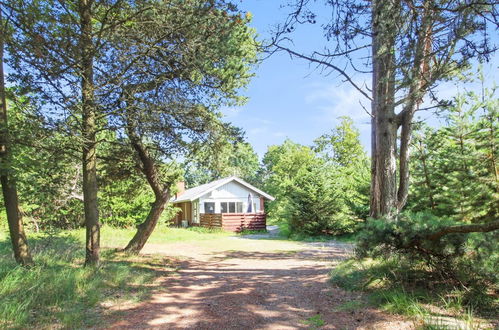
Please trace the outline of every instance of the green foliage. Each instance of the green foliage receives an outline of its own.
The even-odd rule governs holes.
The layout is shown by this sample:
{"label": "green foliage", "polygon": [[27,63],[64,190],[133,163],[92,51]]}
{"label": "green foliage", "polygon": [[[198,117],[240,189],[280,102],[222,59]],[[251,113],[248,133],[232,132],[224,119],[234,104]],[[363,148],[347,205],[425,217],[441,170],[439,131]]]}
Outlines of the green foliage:
{"label": "green foliage", "polygon": [[145,219],[150,208],[150,204],[154,199],[153,193],[148,188],[144,186],[133,189],[129,180],[123,179],[123,180],[114,182],[101,188],[99,192],[100,196],[100,206],[102,223],[119,227],[130,227],[140,223]]}
{"label": "green foliage", "polygon": [[499,218],[499,182],[498,171],[499,149],[497,143],[499,139],[499,122],[497,114],[499,106],[495,88],[490,90],[485,89],[482,97],[472,92],[458,95],[454,99],[453,105],[441,113],[446,125],[438,129],[422,126],[416,132],[413,142],[414,154],[411,162],[412,180],[408,208],[414,211],[428,210],[438,216],[450,217],[458,221],[473,222],[482,222]]}
{"label": "green foliage", "polygon": [[[434,233],[447,226],[455,224],[455,220],[436,217],[428,213],[415,214],[405,213],[390,222],[384,219],[369,219],[366,223],[363,230],[358,234],[357,253],[359,257],[371,257],[376,258],[373,264],[363,264],[364,269],[359,268],[353,272],[351,265],[345,265],[347,272],[342,274],[340,269],[338,275],[345,284],[355,282],[360,283],[361,287],[372,286],[374,282],[384,288],[388,286],[401,285],[407,287],[419,287],[428,290],[439,288],[446,292],[457,289],[467,288],[463,294],[463,304],[475,308],[480,301],[482,312],[495,304],[490,295],[490,290],[497,290],[499,283],[499,278],[496,271],[499,255],[499,246],[498,233],[448,234],[437,240],[432,241],[425,239],[429,234]],[[363,283],[364,279],[369,282]]]}
{"label": "green foliage", "polygon": [[340,123],[328,134],[323,135],[315,140],[315,145],[314,150],[319,153],[330,167],[329,171],[337,173],[336,178],[338,189],[342,191],[343,199],[353,214],[359,218],[366,219],[369,209],[369,199],[370,181],[371,177],[369,160],[363,147],[360,142],[360,134],[357,128],[354,127],[352,119],[348,117],[340,117]]}
{"label": "green foliage", "polygon": [[336,128],[332,129],[331,133],[322,135],[314,141],[315,143],[315,151],[321,153],[324,158],[336,164],[344,167],[353,166],[360,162],[364,162],[368,160],[364,149],[359,142],[360,133],[354,126],[353,121],[350,117],[344,116],[339,118],[340,122]]}
{"label": "green foliage", "polygon": [[299,232],[310,235],[326,234],[333,235],[337,235],[352,232],[356,229],[356,218],[351,214],[349,214],[349,209],[343,198],[338,178],[326,168],[315,165],[313,168],[303,168],[298,174],[292,190],[289,195],[290,207],[291,211],[289,221],[291,232]]}
{"label": "green foliage", "polygon": [[25,218],[25,223],[38,229],[53,227],[66,228],[74,228],[80,226],[83,220],[83,211],[81,187],[81,168],[78,164],[80,160],[74,148],[79,148],[79,141],[77,137],[67,135],[54,129],[51,123],[39,114],[35,100],[29,96],[20,96],[18,90],[12,89],[9,94],[10,125],[13,136],[12,142],[13,164],[12,171],[16,178],[20,203],[20,208]]}
{"label": "green foliage", "polygon": [[186,169],[185,178],[189,187],[193,187],[199,185],[221,178],[235,175],[252,184],[259,184],[257,176],[257,172],[259,168],[259,163],[258,156],[249,143],[245,142],[241,142],[231,143],[230,139],[225,138],[223,141],[219,141],[215,147],[211,144],[206,145],[196,153],[190,156],[183,164]]}
{"label": "green foliage", "polygon": [[466,235],[445,235],[439,240],[434,241],[424,240],[418,240],[445,227],[456,224],[453,220],[434,216],[429,213],[402,213],[392,220],[382,219],[369,219],[365,224],[358,236],[358,242],[357,247],[359,255],[363,256],[367,254],[374,256],[399,252],[400,253],[416,254],[420,257],[427,258],[439,258],[443,260],[464,254],[464,246],[466,239]]}
{"label": "green foliage", "polygon": [[105,253],[104,260],[100,268],[82,268],[77,266],[82,263],[84,257],[80,242],[72,234],[37,235],[29,241],[34,253],[36,266],[28,269],[15,265],[11,257],[10,241],[0,232],[0,328],[51,328],[55,327],[76,328],[93,327],[101,323],[98,314],[102,303],[109,302],[111,298],[125,300],[142,298],[149,293],[152,287],[145,285],[164,274],[154,269],[152,265],[157,263],[156,257],[144,257],[136,260],[109,252]]}
{"label": "green foliage", "polygon": [[405,315],[426,326],[441,324],[440,313],[434,314],[434,310],[439,310],[443,309],[448,313],[455,316],[454,325],[463,323],[462,318],[467,323],[476,323],[470,313],[471,309],[487,317],[493,317],[497,304],[489,294],[484,294],[485,290],[477,291],[468,287],[448,285],[449,283],[440,279],[436,280],[435,275],[424,263],[414,263],[406,258],[399,255],[393,255],[389,257],[353,259],[342,262],[331,271],[331,281],[336,285],[347,290],[358,291],[363,291],[367,293],[366,299],[370,305],[380,308],[392,313]]}
{"label": "green foliage", "polygon": [[369,179],[369,168],[368,159],[359,141],[359,133],[353,126],[352,120],[344,116],[338,126],[330,134],[326,134],[317,139],[314,148],[303,146],[287,140],[280,146],[270,146],[263,159],[263,163],[260,175],[264,183],[264,189],[277,198],[267,207],[271,220],[280,224],[282,232],[287,232],[291,235],[338,235],[354,232],[357,228],[357,223],[367,216],[368,207]]}
{"label": "green foliage", "polygon": [[320,314],[316,314],[316,315],[310,317],[305,320],[304,323],[314,328],[318,328],[324,326],[326,323],[322,318]]}

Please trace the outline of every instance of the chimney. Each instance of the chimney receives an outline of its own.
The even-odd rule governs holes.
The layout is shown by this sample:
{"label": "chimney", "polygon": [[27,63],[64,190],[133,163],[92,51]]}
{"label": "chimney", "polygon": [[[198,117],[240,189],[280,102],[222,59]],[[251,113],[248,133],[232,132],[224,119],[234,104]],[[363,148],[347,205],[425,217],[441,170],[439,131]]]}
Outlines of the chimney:
{"label": "chimney", "polygon": [[176,195],[176,199],[177,198],[185,192],[185,181],[180,181],[176,183],[177,191],[175,197]]}

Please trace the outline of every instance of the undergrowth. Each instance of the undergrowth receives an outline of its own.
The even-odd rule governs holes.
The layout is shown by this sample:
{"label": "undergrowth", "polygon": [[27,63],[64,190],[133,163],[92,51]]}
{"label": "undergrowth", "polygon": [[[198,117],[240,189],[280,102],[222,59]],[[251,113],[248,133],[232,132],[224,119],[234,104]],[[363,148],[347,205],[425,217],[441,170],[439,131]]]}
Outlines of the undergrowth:
{"label": "undergrowth", "polygon": [[476,329],[481,322],[477,317],[482,317],[492,320],[497,319],[498,299],[492,294],[485,294],[472,288],[458,287],[452,286],[435,276],[433,272],[422,264],[416,267],[405,259],[397,256],[393,256],[385,259],[377,258],[350,259],[336,266],[331,273],[331,281],[340,287],[352,291],[364,291],[367,295],[367,304],[380,308],[391,313],[404,315],[414,320],[418,329],[438,329],[458,328]]}
{"label": "undergrowth", "polygon": [[244,236],[245,235],[266,234],[269,232],[265,229],[259,230],[253,230],[245,229],[241,231],[236,234]]}
{"label": "undergrowth", "polygon": [[287,222],[282,221],[278,222],[274,221],[279,227],[279,236],[285,239],[294,241],[315,242],[322,242],[329,241],[333,240],[345,243],[354,243],[356,239],[356,233],[351,233],[340,235],[309,235],[302,233],[292,232]]}
{"label": "undergrowth", "polygon": [[428,329],[447,327],[456,328],[474,328],[478,322],[476,316],[494,320],[498,320],[499,298],[497,264],[499,260],[497,233],[449,234],[435,240],[427,240],[428,235],[456,223],[449,219],[436,217],[429,213],[402,213],[394,219],[369,219],[357,237],[356,258],[343,262],[332,271],[331,278],[336,285],[346,289],[367,292],[369,303],[387,311],[408,316],[419,322],[418,327]]}
{"label": "undergrowth", "polygon": [[30,235],[29,242],[36,265],[28,269],[16,265],[12,256],[10,241],[5,233],[0,233],[0,328],[74,328],[91,327],[102,321],[99,316],[108,304],[114,304],[126,301],[143,299],[149,294],[153,280],[159,276],[173,270],[170,261],[158,256],[138,257],[127,256],[108,250],[102,250],[102,263],[98,268],[82,267],[84,256],[83,244],[77,232]]}

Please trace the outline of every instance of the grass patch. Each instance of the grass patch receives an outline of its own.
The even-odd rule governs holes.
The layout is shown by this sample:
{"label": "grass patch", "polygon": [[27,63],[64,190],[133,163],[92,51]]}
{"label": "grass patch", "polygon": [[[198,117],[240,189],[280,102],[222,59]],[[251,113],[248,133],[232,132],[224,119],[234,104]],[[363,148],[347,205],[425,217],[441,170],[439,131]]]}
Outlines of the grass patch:
{"label": "grass patch", "polygon": [[86,268],[82,267],[84,259],[84,246],[80,236],[81,230],[48,234],[31,234],[29,242],[35,261],[35,266],[29,269],[17,266],[12,256],[10,241],[5,233],[0,233],[0,328],[78,328],[95,326],[102,321],[100,316],[108,306],[130,300],[140,300],[148,296],[152,287],[151,283],[158,277],[174,270],[170,261],[158,256],[130,257],[108,250],[102,250],[102,264],[97,268],[90,267]]}
{"label": "grass patch", "polygon": [[403,315],[415,318],[420,318],[424,316],[430,315],[430,313],[420,302],[423,297],[419,297],[413,293],[409,293],[401,289],[388,289],[374,292],[368,298],[371,304],[377,306],[390,313]]}
{"label": "grass patch", "polygon": [[[439,285],[433,281],[432,288],[426,286],[432,273],[423,268],[410,267],[400,258],[375,259],[366,258],[361,260],[353,259],[342,262],[330,272],[332,282],[340,287],[350,291],[365,291],[368,304],[379,308],[391,313],[405,315],[414,321],[417,329],[440,329],[459,328],[475,329],[480,324],[488,323],[475,317],[474,310],[475,304],[469,304],[470,294],[466,289],[452,289],[443,283]],[[338,308],[342,310],[355,309],[357,305],[363,302],[352,301]],[[473,296],[473,301],[477,302],[483,298]],[[495,315],[484,315],[493,319]]]}
{"label": "grass patch", "polygon": [[253,235],[266,234],[269,232],[265,229],[261,230],[252,230],[244,229],[237,234],[242,236],[247,235]]}
{"label": "grass patch", "polygon": [[[203,241],[226,237],[234,235],[234,233],[214,228],[214,229],[199,227],[179,228],[163,226],[157,226],[148,241],[148,243],[155,244],[164,244],[182,242]],[[136,232],[135,229],[119,228],[108,226],[103,226],[101,229],[101,240],[105,247],[120,248],[124,248]],[[84,242],[85,238],[85,229],[76,229],[78,230],[65,231],[60,233],[66,233]]]}
{"label": "grass patch", "polygon": [[352,300],[341,304],[334,309],[334,310],[338,312],[343,311],[349,312],[350,311],[354,311],[365,308],[369,305],[367,302],[359,300]]}
{"label": "grass patch", "polygon": [[303,321],[303,323],[312,327],[317,328],[324,326],[326,323],[322,318],[320,314],[315,314],[317,315],[312,316]]}
{"label": "grass patch", "polygon": [[278,225],[279,229],[279,238],[293,241],[306,242],[324,242],[333,240],[344,243],[354,243],[356,238],[356,234],[352,233],[351,234],[337,235],[318,235],[312,236],[301,233],[293,233],[290,229],[288,223],[284,221],[278,221],[274,220],[271,224]]}

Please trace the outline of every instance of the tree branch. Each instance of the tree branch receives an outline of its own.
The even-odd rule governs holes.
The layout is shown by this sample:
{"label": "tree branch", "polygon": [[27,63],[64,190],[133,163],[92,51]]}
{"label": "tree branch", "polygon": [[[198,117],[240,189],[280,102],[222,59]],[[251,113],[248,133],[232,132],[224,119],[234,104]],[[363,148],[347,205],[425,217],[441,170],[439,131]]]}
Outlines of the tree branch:
{"label": "tree branch", "polygon": [[499,229],[499,220],[495,220],[487,223],[481,224],[474,224],[455,226],[446,227],[435,233],[429,235],[423,238],[431,241],[435,241],[448,234],[455,233],[462,233],[485,232],[489,232],[494,231]]}
{"label": "tree branch", "polygon": [[356,89],[365,97],[372,102],[372,99],[361,87],[357,85],[345,71],[334,65],[325,61],[312,57],[302,54],[296,52],[290,49],[276,44],[275,47],[278,49],[283,50],[296,57],[307,60],[311,62],[326,66],[335,70],[342,76]]}

